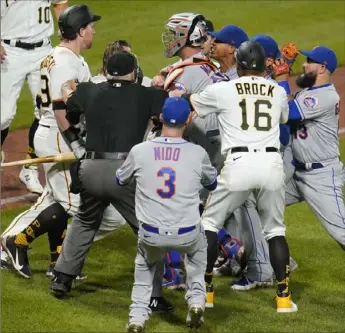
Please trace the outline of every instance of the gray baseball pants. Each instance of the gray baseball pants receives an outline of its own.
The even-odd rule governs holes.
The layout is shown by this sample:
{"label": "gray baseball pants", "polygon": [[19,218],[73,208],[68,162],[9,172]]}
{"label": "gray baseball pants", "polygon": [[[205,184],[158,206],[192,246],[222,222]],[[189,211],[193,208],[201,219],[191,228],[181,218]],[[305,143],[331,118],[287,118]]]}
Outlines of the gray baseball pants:
{"label": "gray baseball pants", "polygon": [[[70,275],[76,275],[80,272],[101,223],[105,208],[111,203],[124,218],[131,227],[136,235],[138,231],[138,222],[135,215],[135,183],[132,183],[128,186],[119,186],[116,181],[116,170],[123,164],[124,160],[82,160],[79,172],[79,178],[81,182],[82,188],[80,195],[81,200],[78,212],[73,218],[71,226],[69,227],[63,244],[61,253],[55,266],[55,270]],[[158,297],[162,296],[162,278],[164,267],[163,260],[157,264],[156,274],[152,297]]]}
{"label": "gray baseball pants", "polygon": [[159,234],[145,230],[140,224],[138,242],[138,252],[135,261],[135,279],[131,297],[132,301],[130,308],[129,323],[139,323],[143,325],[150,317],[151,311],[149,307],[152,284],[156,269],[156,264],[162,260],[166,252],[173,250],[185,255],[184,259],[187,276],[186,283],[186,292],[185,296],[188,306],[194,304],[198,304],[204,307],[206,300],[206,288],[204,278],[207,261],[207,241],[204,230],[200,222],[194,230],[178,236],[178,228],[159,228]]}

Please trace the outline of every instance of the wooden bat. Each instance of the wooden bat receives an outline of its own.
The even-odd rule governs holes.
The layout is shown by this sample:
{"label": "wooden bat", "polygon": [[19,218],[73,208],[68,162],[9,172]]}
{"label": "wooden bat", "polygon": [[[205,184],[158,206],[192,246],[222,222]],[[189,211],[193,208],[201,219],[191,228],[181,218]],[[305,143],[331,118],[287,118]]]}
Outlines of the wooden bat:
{"label": "wooden bat", "polygon": [[1,163],[1,167],[6,167],[22,165],[29,164],[52,163],[50,162],[61,162],[75,160],[77,159],[73,152],[65,152],[67,153],[63,153],[51,156],[47,156],[31,159],[27,159],[16,161],[4,163]]}

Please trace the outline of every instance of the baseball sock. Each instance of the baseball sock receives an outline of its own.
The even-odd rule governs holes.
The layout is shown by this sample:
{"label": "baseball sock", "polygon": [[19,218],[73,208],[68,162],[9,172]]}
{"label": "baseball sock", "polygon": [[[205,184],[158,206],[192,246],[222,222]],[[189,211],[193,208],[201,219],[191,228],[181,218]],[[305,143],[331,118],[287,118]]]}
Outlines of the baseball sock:
{"label": "baseball sock", "polygon": [[9,128],[7,128],[2,130],[1,131],[1,146],[2,146],[8,134],[9,130]]}
{"label": "baseball sock", "polygon": [[205,232],[207,239],[208,244],[207,251],[207,264],[205,276],[205,281],[209,286],[212,282],[213,274],[213,270],[214,264],[217,258],[217,234],[218,233],[207,230]]}
{"label": "baseball sock", "polygon": [[289,290],[288,286],[289,282],[289,269],[290,271],[289,262],[289,250],[288,245],[284,236],[278,236],[268,240],[271,265],[274,271],[278,283],[277,288],[277,296],[289,296]]}
{"label": "baseball sock", "polygon": [[49,230],[48,231],[48,236],[51,255],[51,263],[56,262],[58,258],[61,251],[63,241],[65,237],[67,229],[68,219],[65,219],[65,222],[61,221],[61,223],[54,223],[54,227]]}
{"label": "baseball sock", "polygon": [[[43,210],[36,218],[33,222],[20,233],[16,235],[15,244],[20,245],[28,246],[33,240],[46,233],[50,231],[53,232],[53,230],[62,230],[66,229],[67,225],[67,221],[70,216],[59,203],[55,203]],[[61,237],[63,231],[58,235]]]}
{"label": "baseball sock", "polygon": [[[31,125],[30,130],[29,128],[29,133],[28,137],[29,141],[28,151],[27,154],[26,159],[30,159],[37,158],[37,155],[35,154],[34,145],[34,136],[39,124],[39,120],[35,118],[35,119]],[[25,168],[27,168],[33,165],[38,165],[36,164],[27,164],[26,163]]]}

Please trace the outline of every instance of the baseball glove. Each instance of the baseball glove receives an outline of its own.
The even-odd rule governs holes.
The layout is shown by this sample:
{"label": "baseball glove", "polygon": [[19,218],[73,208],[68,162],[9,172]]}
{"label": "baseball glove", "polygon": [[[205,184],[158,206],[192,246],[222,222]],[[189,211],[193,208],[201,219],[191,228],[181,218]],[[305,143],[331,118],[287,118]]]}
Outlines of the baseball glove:
{"label": "baseball glove", "polygon": [[288,64],[289,65],[291,66],[294,62],[299,52],[297,46],[293,43],[290,42],[286,44],[280,50],[283,57]]}
{"label": "baseball glove", "polygon": [[280,75],[287,74],[291,73],[290,72],[290,67],[286,60],[282,58],[279,58],[275,59],[272,65],[272,77],[275,78]]}

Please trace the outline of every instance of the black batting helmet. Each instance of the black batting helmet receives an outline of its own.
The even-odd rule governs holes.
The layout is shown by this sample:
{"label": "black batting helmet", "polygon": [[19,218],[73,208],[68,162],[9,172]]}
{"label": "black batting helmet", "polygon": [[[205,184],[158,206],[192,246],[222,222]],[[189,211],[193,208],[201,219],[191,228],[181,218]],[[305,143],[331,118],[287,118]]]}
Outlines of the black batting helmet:
{"label": "black batting helmet", "polygon": [[84,27],[93,22],[100,20],[102,16],[94,15],[86,5],[74,5],[65,9],[59,18],[58,23],[59,28],[61,32],[62,37],[69,39],[75,39],[80,29]]}
{"label": "black batting helmet", "polygon": [[263,71],[265,68],[265,51],[263,47],[257,42],[250,40],[251,41],[246,41],[241,44],[238,48],[236,54],[236,60],[239,65],[244,68],[254,70]]}

